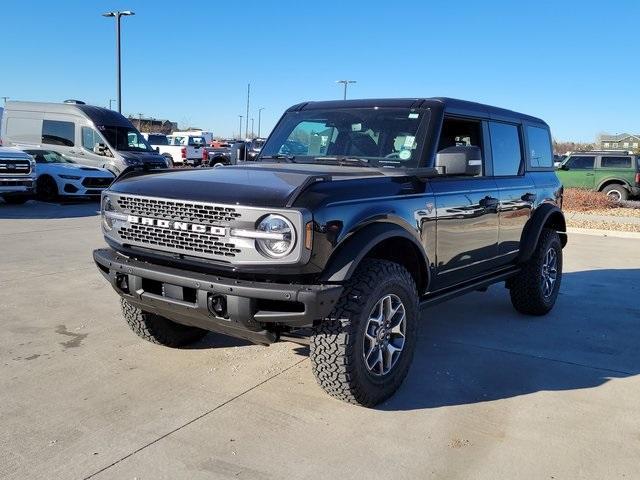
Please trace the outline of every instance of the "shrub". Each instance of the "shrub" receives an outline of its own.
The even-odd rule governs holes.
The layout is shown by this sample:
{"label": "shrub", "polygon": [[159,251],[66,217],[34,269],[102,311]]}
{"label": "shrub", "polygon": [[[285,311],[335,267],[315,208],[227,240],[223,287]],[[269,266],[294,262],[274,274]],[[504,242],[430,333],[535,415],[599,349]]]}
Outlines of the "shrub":
{"label": "shrub", "polygon": [[619,204],[608,199],[606,195],[601,192],[597,192],[584,189],[568,188],[564,190],[563,209],[575,211],[584,211],[617,208]]}

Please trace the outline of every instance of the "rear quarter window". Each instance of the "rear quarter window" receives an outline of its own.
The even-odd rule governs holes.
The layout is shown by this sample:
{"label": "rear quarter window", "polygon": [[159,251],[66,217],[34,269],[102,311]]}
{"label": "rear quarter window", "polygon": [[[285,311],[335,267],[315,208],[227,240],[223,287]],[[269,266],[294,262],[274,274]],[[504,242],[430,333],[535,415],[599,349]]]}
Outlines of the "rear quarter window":
{"label": "rear quarter window", "polygon": [[553,167],[553,156],[549,133],[547,129],[539,127],[527,126],[526,129],[528,141],[528,148],[529,152],[530,166],[536,168],[548,168]]}
{"label": "rear quarter window", "polygon": [[603,156],[600,163],[602,168],[632,168],[632,158],[629,156]]}

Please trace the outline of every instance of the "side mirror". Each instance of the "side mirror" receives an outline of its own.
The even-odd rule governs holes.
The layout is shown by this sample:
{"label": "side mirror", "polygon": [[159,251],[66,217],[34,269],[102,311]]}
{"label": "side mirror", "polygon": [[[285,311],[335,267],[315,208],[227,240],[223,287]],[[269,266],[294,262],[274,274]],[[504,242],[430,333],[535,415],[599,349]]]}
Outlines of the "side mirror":
{"label": "side mirror", "polygon": [[94,146],[93,151],[93,152],[99,155],[103,155],[102,156],[106,155],[105,151],[107,147],[106,146],[106,145],[102,143],[98,143]]}
{"label": "side mirror", "polygon": [[158,154],[159,152],[159,147],[155,147],[155,150]]}
{"label": "side mirror", "polygon": [[566,170],[565,171],[570,169],[568,165],[564,164],[563,164],[558,167],[562,170]]}
{"label": "side mirror", "polygon": [[456,175],[477,176],[482,174],[482,158],[481,149],[476,146],[457,146],[445,148],[437,153],[435,167],[445,175]]}

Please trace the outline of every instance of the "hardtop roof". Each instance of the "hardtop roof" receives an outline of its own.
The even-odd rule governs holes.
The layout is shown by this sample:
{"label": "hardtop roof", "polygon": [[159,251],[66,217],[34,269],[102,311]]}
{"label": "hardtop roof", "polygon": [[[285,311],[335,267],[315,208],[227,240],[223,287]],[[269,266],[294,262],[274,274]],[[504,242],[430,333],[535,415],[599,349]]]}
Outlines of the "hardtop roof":
{"label": "hardtop roof", "polygon": [[395,107],[400,108],[431,108],[435,107],[444,108],[446,112],[464,114],[462,113],[473,114],[485,117],[508,118],[517,119],[547,125],[542,119],[525,114],[489,105],[463,100],[446,97],[417,98],[394,98],[314,101],[305,102],[292,106],[287,111],[345,108]]}

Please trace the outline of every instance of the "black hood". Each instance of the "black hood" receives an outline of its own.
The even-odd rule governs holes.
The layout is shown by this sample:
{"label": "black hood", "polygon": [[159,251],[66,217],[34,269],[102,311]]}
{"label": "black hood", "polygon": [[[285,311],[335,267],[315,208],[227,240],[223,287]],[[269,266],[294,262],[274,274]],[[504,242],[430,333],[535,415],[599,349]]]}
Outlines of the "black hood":
{"label": "black hood", "polygon": [[157,153],[153,152],[136,152],[122,151],[118,151],[118,154],[122,156],[125,160],[129,160],[140,161],[144,163],[160,163],[165,164],[165,160],[163,156]]}
{"label": "black hood", "polygon": [[269,207],[284,207],[290,205],[296,196],[308,186],[318,181],[327,181],[384,175],[375,169],[310,165],[255,164],[251,166],[239,166],[205,169],[177,170],[159,173],[152,173],[136,176],[127,176],[115,182],[109,189],[115,192],[165,198],[217,203]]}

